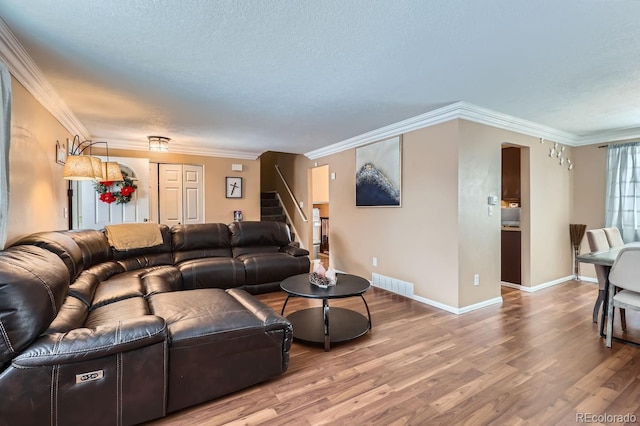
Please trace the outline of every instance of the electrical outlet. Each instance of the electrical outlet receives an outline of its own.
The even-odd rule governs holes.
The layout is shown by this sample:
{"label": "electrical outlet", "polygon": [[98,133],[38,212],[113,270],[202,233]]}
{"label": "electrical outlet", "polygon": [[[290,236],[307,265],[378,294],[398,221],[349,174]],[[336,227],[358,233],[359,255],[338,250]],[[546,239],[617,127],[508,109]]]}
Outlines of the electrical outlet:
{"label": "electrical outlet", "polygon": [[372,266],[377,267],[378,261],[376,257],[373,257],[372,260]]}
{"label": "electrical outlet", "polygon": [[474,277],[474,286],[479,286],[480,284],[480,279],[479,274],[475,274]]}

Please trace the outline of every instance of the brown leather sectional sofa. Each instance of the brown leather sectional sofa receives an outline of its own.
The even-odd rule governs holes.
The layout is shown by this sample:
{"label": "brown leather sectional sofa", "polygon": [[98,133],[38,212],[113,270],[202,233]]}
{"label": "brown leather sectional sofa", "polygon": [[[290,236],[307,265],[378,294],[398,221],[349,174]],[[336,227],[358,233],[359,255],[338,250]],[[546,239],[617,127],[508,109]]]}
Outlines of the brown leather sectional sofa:
{"label": "brown leather sectional sofa", "polygon": [[282,374],[287,370],[292,334],[291,323],[249,294],[275,290],[284,277],[309,271],[308,251],[289,245],[289,231],[285,224],[273,222],[241,222],[229,225],[219,224],[183,225],[171,228],[161,225],[162,245],[119,252],[110,247],[103,233],[94,230],[47,232],[30,235],[0,253],[0,421],[1,425],[94,425],[135,424],[163,416],[170,412],[221,396]]}

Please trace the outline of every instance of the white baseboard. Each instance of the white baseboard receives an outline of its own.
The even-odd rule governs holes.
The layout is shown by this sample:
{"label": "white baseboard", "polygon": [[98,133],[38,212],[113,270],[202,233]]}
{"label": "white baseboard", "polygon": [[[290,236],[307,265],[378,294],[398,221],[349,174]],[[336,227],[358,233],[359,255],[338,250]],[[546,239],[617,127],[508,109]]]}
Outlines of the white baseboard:
{"label": "white baseboard", "polygon": [[574,279],[574,275],[570,275],[565,277],[554,280],[531,287],[516,284],[505,282],[501,282],[502,286],[508,287],[520,290],[524,292],[530,292],[528,293],[534,292],[566,282]]}
{"label": "white baseboard", "polygon": [[[458,315],[486,307],[495,304],[502,303],[503,301],[502,297],[491,299],[471,305],[460,308],[454,307],[416,295],[409,296],[400,294],[402,296],[433,307]],[[377,288],[383,291],[387,291],[393,294],[397,294],[387,289],[376,286],[373,286],[372,281],[368,280],[373,287]]]}

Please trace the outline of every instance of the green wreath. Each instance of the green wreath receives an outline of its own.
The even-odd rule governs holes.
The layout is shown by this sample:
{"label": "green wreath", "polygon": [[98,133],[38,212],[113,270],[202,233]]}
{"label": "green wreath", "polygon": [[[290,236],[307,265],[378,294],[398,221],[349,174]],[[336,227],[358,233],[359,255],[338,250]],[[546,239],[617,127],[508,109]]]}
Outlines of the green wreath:
{"label": "green wreath", "polygon": [[122,173],[124,180],[122,181],[115,182],[115,185],[121,189],[118,191],[114,191],[110,188],[114,185],[113,181],[96,182],[94,185],[96,191],[99,195],[99,200],[108,204],[115,202],[118,204],[125,204],[131,201],[131,198],[137,187],[132,179],[128,175],[126,172],[122,171]]}

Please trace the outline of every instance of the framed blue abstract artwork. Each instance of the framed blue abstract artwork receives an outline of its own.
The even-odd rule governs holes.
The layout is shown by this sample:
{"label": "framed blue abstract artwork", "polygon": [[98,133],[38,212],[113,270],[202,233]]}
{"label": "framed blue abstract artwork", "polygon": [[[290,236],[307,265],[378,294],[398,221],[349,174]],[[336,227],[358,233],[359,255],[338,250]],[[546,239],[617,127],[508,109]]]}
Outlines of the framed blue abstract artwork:
{"label": "framed blue abstract artwork", "polygon": [[401,207],[401,158],[402,154],[401,135],[392,138],[356,148],[356,207]]}

